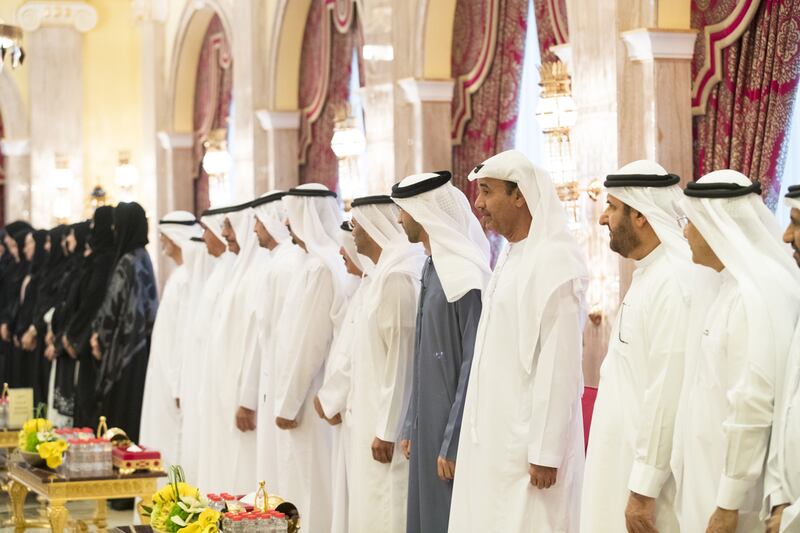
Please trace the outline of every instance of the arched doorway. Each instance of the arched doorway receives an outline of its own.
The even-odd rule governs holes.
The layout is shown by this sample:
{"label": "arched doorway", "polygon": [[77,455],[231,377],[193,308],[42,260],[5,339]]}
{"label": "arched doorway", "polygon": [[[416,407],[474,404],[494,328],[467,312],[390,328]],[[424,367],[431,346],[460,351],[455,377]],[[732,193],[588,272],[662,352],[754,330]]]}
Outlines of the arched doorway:
{"label": "arched doorway", "polygon": [[180,204],[199,213],[209,206],[208,179],[201,171],[202,160],[205,150],[203,145],[212,130],[223,126],[230,130],[231,92],[233,75],[230,44],[231,26],[231,8],[227,3],[216,0],[207,0],[201,4],[189,2],[181,16],[173,46],[170,73],[168,105],[171,132],[181,139],[180,143],[184,152],[178,157],[173,156],[172,186],[174,197],[183,199]]}

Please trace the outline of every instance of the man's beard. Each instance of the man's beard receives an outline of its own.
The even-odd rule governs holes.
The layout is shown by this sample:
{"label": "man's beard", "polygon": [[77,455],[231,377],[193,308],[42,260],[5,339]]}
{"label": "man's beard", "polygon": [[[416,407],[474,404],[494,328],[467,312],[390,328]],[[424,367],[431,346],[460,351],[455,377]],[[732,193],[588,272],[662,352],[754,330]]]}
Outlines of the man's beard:
{"label": "man's beard", "polygon": [[609,243],[611,250],[627,258],[632,250],[639,246],[641,242],[639,238],[635,234],[629,221],[626,220],[610,233],[610,243]]}

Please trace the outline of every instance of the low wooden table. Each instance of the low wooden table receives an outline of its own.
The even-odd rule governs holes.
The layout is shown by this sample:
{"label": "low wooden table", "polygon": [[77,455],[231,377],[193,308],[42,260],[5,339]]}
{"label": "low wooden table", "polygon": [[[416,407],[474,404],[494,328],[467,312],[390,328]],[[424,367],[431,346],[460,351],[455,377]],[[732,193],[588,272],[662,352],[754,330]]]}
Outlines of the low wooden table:
{"label": "low wooden table", "polygon": [[96,512],[91,522],[101,531],[107,531],[107,514],[106,501],[110,499],[139,497],[144,505],[150,506],[152,496],[157,490],[157,479],[167,476],[162,472],[140,472],[124,475],[117,473],[109,477],[95,478],[69,479],[50,470],[34,468],[24,462],[10,460],[8,466],[9,485],[8,490],[11,502],[13,526],[18,533],[29,527],[35,527],[41,524],[26,520],[24,513],[24,505],[27,492],[34,491],[48,502],[47,511],[48,521],[53,533],[63,533],[69,519],[69,513],[65,505],[68,501],[96,501]]}

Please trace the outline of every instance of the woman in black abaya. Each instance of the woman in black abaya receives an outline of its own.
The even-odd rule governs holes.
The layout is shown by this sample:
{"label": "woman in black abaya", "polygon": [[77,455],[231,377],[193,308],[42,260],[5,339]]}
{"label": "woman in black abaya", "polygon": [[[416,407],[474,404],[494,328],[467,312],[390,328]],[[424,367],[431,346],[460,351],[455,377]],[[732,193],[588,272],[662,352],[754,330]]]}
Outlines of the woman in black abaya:
{"label": "woman in black abaya", "polygon": [[71,290],[66,302],[63,316],[66,321],[63,335],[56,341],[56,345],[61,344],[69,357],[77,360],[79,364],[77,385],[75,390],[74,423],[76,427],[95,427],[101,414],[98,410],[98,403],[95,386],[96,376],[96,364],[92,357],[89,342],[91,335],[91,325],[105,297],[116,254],[113,231],[113,206],[98,207],[94,214],[87,246],[90,253],[85,259],[77,286]]}
{"label": "woman in black abaya", "polygon": [[50,419],[62,427],[72,426],[74,422],[74,409],[78,369],[77,360],[69,355],[61,342],[57,341],[63,336],[68,318],[66,314],[73,293],[79,291],[84,268],[88,260],[85,256],[86,250],[86,241],[90,232],[90,222],[80,222],[69,227],[63,249],[66,259],[63,277],[59,290],[58,301],[51,321],[44,354],[47,359],[54,361],[52,387],[48,394]]}
{"label": "woman in black abaya", "polygon": [[47,248],[48,232],[43,230],[36,230],[26,236],[23,250],[23,254],[30,265],[29,271],[21,285],[19,305],[13,331],[13,342],[14,346],[11,359],[11,382],[16,383],[20,386],[33,388],[35,406],[46,400],[46,389],[39,378],[42,371],[42,364],[36,356],[35,313],[38,294],[38,288],[42,281],[48,256]]}
{"label": "woman in black abaya", "polygon": [[21,285],[28,273],[30,266],[23,253],[24,245],[28,233],[32,232],[31,226],[25,222],[17,221],[6,226],[6,233],[5,240],[6,248],[12,259],[12,263],[6,268],[0,288],[1,301],[0,310],[0,359],[2,363],[4,382],[8,382],[12,387],[21,386],[12,375],[11,364],[14,348],[12,340],[15,321],[19,307]]}
{"label": "woman in black abaya", "polygon": [[96,389],[101,411],[107,418],[109,426],[121,427],[134,442],[138,442],[142,401],[152,330],[158,305],[156,284],[150,257],[144,247],[147,243],[147,220],[143,209],[138,203],[119,203],[114,212],[114,229],[117,249],[115,266],[104,302],[93,323],[92,354],[97,363]]}

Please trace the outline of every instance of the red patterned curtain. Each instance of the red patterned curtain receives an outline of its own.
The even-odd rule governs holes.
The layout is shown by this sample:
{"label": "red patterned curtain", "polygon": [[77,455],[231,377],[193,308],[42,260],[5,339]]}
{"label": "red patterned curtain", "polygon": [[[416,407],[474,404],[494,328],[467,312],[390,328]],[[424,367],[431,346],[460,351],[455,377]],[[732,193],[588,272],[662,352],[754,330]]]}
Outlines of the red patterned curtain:
{"label": "red patterned curtain", "polygon": [[[468,182],[467,175],[480,162],[497,153],[512,148],[518,112],[519,92],[521,80],[528,12],[528,0],[457,0],[452,47],[452,71],[456,84],[453,106],[454,121],[464,98],[471,98],[471,117],[464,126],[460,144],[453,146],[453,166],[454,184],[461,188],[471,200],[475,198],[475,184]],[[483,82],[474,94],[465,94],[460,85],[464,76],[475,71],[476,64],[481,58],[485,44],[484,35],[489,30],[491,16],[486,15],[497,9],[497,36],[490,67]]]}
{"label": "red patterned curtain", "polygon": [[231,109],[232,97],[233,71],[230,45],[219,16],[215,15],[211,20],[206,32],[200,54],[196,76],[193,123],[194,137],[194,145],[193,149],[195,174],[194,179],[194,192],[195,212],[199,214],[210,206],[208,175],[202,170],[202,159],[205,152],[203,145],[213,129],[227,128]]}
{"label": "red patterned curtain", "polygon": [[318,182],[335,191],[338,187],[338,161],[330,146],[333,134],[336,109],[346,105],[349,99],[349,85],[351,74],[351,65],[354,47],[360,46],[358,20],[356,16],[342,29],[336,27],[326,0],[312,0],[306,23],[303,40],[300,71],[299,103],[302,111],[300,138],[300,158],[299,177],[300,183]]}
{"label": "red patterned curtain", "polygon": [[550,50],[550,47],[568,42],[568,32],[566,0],[533,0],[540,51],[540,55],[542,63],[558,61],[558,57]]}
{"label": "red patterned curtain", "polygon": [[[704,113],[694,118],[694,173],[696,178],[717,169],[730,168],[737,170],[762,183],[766,203],[773,209],[778,201],[788,135],[800,69],[800,2],[788,0],[761,0],[754,16],[740,38],[722,50],[721,64],[717,66],[722,81],[710,88]],[[699,29],[722,21],[737,7],[737,0],[692,0],[692,26]],[[707,61],[704,57],[709,53],[700,36],[692,71],[696,75]]]}

